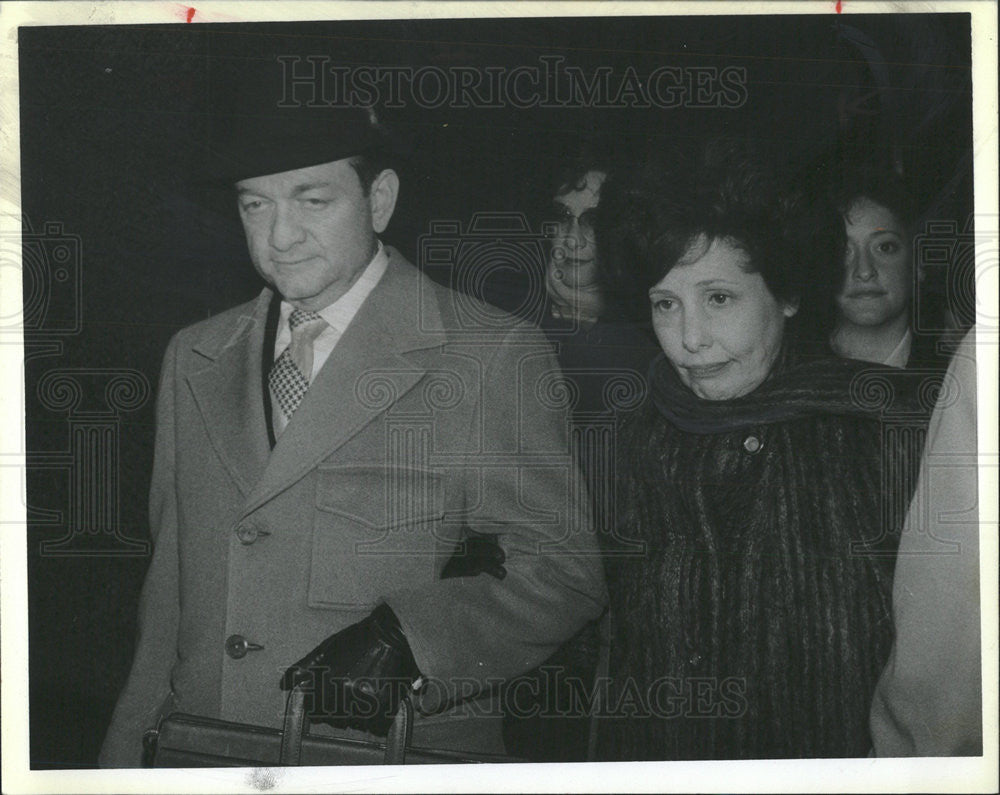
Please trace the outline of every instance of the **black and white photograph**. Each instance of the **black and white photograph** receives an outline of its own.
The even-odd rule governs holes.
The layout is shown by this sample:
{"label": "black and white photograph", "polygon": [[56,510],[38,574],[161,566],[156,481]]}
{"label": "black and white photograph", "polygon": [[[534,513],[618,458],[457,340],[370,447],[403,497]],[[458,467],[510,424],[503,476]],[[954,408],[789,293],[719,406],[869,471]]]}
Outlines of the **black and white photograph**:
{"label": "black and white photograph", "polygon": [[4,792],[787,791],[996,791],[997,781],[997,274],[998,270],[996,2],[624,3],[4,3],[1,7],[2,267],[2,616]]}

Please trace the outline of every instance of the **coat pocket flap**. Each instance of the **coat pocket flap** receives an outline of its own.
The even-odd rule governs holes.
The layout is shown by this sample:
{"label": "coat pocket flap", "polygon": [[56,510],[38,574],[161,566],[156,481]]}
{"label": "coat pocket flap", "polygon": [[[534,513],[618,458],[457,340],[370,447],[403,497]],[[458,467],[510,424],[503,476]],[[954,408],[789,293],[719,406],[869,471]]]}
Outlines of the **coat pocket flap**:
{"label": "coat pocket flap", "polygon": [[398,527],[440,519],[444,514],[443,477],[439,471],[418,467],[345,465],[319,465],[315,507],[320,511],[337,515],[373,530]]}

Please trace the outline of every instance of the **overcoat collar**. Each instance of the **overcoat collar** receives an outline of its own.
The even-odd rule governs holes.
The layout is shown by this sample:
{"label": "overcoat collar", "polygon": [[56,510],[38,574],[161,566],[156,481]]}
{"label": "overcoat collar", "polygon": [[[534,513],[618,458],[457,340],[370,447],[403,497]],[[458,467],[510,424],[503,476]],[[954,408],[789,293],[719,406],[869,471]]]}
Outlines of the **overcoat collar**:
{"label": "overcoat collar", "polygon": [[194,349],[211,361],[188,378],[213,445],[246,498],[244,513],[251,512],[297,481],[374,419],[422,378],[427,370],[418,357],[407,357],[408,352],[442,346],[445,341],[436,287],[395,250],[388,246],[389,265],[383,278],[368,297],[330,355],[273,450],[268,448],[261,388],[261,366],[265,319],[272,294],[268,288],[236,323],[201,339]]}

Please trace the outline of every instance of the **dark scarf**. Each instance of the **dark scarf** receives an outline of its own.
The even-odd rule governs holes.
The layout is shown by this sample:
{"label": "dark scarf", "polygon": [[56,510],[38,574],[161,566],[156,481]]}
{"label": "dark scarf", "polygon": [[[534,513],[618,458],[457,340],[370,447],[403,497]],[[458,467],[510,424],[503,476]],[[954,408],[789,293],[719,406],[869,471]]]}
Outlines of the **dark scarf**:
{"label": "dark scarf", "polygon": [[770,376],[751,393],[731,400],[713,401],[700,398],[682,383],[675,370],[662,354],[651,363],[648,376],[652,401],[661,415],[679,429],[696,434],[721,433],[758,425],[766,425],[820,415],[864,418],[878,420],[887,412],[899,412],[920,417],[928,413],[926,400],[921,401],[921,392],[907,384],[896,369],[837,357],[826,357],[805,361],[783,350]]}

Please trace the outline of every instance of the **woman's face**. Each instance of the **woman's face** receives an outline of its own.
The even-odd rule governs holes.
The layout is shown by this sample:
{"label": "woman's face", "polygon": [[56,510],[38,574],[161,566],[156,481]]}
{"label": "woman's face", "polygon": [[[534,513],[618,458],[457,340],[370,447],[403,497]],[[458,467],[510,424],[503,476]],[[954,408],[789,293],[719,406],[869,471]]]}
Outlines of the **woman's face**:
{"label": "woman's face", "polygon": [[598,206],[601,187],[606,177],[605,172],[593,170],[586,173],[582,181],[582,187],[554,196],[555,219],[558,228],[552,242],[549,264],[549,269],[559,274],[558,280],[570,287],[584,286],[596,281],[597,267],[597,258],[593,226],[593,212]]}
{"label": "woman's face", "polygon": [[703,236],[694,241],[680,261],[649,291],[654,329],[660,345],[682,381],[699,397],[710,400],[732,399],[750,393],[766,379],[779,353],[783,337],[785,320],[795,314],[798,307],[780,302],[772,295],[760,273],[746,271],[750,260],[744,251],[725,240],[709,241]]}
{"label": "woman's face", "polygon": [[913,288],[910,239],[899,219],[888,209],[866,198],[861,198],[853,203],[844,217],[848,241],[845,259],[845,282],[837,297],[838,313],[841,320],[858,326],[873,327],[888,325],[902,316],[908,316]]}

